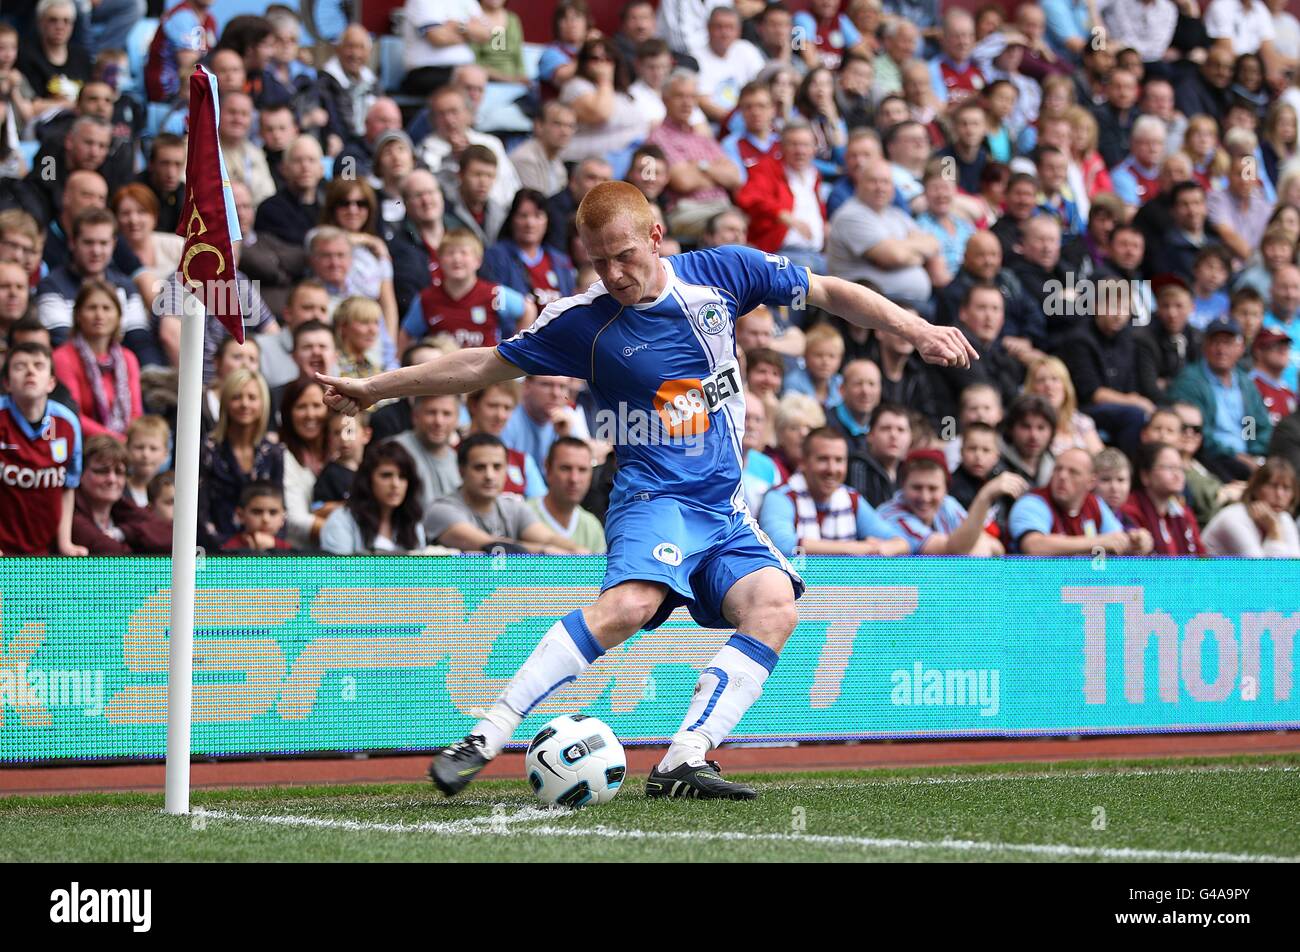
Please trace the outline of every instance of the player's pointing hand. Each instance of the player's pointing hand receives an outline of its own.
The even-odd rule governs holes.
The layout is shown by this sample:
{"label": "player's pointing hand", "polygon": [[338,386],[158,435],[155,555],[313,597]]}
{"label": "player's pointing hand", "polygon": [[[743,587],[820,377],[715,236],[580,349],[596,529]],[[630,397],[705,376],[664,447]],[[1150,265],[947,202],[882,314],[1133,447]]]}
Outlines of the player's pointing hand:
{"label": "player's pointing hand", "polygon": [[325,389],[324,401],[331,409],[349,416],[354,416],[362,410],[370,405],[372,401],[369,396],[365,379],[358,379],[331,377],[317,372],[316,379]]}
{"label": "player's pointing hand", "polygon": [[926,362],[944,366],[965,368],[970,366],[972,361],[979,359],[978,354],[962,332],[955,327],[927,325],[921,331],[914,342],[917,350]]}

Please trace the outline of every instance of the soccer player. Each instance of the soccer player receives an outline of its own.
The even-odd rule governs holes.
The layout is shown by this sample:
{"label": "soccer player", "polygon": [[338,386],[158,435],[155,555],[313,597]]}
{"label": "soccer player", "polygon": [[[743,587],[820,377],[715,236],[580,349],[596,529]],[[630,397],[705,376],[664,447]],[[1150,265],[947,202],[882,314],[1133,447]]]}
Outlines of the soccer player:
{"label": "soccer player", "polygon": [[460,393],[526,374],[570,376],[587,380],[601,412],[619,414],[618,469],[606,526],[609,554],[601,593],[593,603],[556,621],[495,703],[467,737],[438,753],[429,769],[432,781],[448,796],[460,791],[508,742],[525,716],[550,693],[576,679],[604,653],[642,629],[655,629],[683,604],[701,626],[735,631],[701,674],[681,727],[646,785],[649,797],[753,799],[753,788],[725,780],[704,756],[725,739],[759,695],[797,621],[795,603],[805,584],[758,527],[746,504],[741,483],[744,400],[734,342],[734,319],[758,305],[821,308],[855,323],[901,333],[929,362],[964,366],[974,353],[956,328],[935,327],[859,285],[794,267],[786,258],[735,245],[661,258],[663,233],[642,193],[629,183],[609,182],[592,187],[575,214],[576,229],[601,280],[581,294],[551,304],[533,325],[495,347],[465,348],[424,364],[360,380],[320,376],[329,405],[352,414],[380,399],[426,393]]}

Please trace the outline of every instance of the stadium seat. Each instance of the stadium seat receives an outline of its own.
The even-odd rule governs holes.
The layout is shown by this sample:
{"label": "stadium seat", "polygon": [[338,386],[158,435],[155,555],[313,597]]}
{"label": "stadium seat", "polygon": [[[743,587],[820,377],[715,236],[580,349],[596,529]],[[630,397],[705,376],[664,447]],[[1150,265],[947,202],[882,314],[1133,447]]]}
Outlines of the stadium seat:
{"label": "stadium seat", "polygon": [[30,141],[20,140],[19,147],[25,163],[30,171],[32,167],[41,145],[40,141]]}
{"label": "stadium seat", "polygon": [[142,93],[144,89],[144,74],[148,51],[159,25],[159,20],[155,18],[144,18],[137,22],[132,28],[127,38],[126,49],[131,77],[131,87],[133,91]]}
{"label": "stadium seat", "polygon": [[379,78],[381,86],[387,92],[394,92],[399,89],[405,72],[403,54],[403,43],[399,37],[388,35],[378,37],[379,55]]}
{"label": "stadium seat", "polygon": [[328,156],[322,156],[322,164],[325,182],[332,180],[335,164],[335,158]]}

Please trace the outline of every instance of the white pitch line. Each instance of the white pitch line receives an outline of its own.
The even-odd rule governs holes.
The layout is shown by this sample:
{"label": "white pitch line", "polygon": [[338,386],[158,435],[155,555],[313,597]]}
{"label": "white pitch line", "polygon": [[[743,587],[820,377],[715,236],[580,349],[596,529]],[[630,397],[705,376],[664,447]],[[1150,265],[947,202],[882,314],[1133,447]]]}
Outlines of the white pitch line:
{"label": "white pitch line", "polygon": [[501,828],[521,823],[550,820],[565,816],[570,812],[561,808],[547,809],[527,806],[511,815],[499,814],[466,818],[450,821],[431,821],[415,824],[405,824],[337,819],[306,816],[247,814],[219,810],[195,809],[195,815],[210,819],[265,823],[273,825],[335,829],[357,832],[433,833],[443,835],[477,835],[500,832]]}
{"label": "white pitch line", "polygon": [[1022,844],[946,839],[938,841],[783,833],[751,833],[735,831],[651,831],[603,826],[583,827],[538,826],[509,830],[509,826],[568,815],[569,811],[528,807],[508,816],[501,815],[415,824],[398,824],[298,816],[252,815],[223,811],[203,811],[207,818],[291,826],[346,830],[350,832],[430,833],[449,836],[520,835],[551,837],[595,837],[604,839],[650,841],[691,841],[805,843],[828,846],[845,846],[872,849],[938,850],[987,853],[1018,852],[1032,855],[1120,860],[1150,860],[1257,863],[1300,863],[1300,857],[1194,851],[1171,851],[1127,848],[1081,847],[1058,844]]}

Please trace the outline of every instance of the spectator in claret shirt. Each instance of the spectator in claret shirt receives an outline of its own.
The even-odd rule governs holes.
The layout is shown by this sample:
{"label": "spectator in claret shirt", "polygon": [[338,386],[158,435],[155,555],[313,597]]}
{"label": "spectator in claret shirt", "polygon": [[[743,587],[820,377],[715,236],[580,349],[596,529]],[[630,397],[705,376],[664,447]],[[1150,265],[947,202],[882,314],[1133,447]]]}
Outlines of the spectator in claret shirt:
{"label": "spectator in claret shirt", "polygon": [[1205,554],[1196,517],[1182,499],[1185,482],[1185,475],[1179,450],[1165,443],[1143,443],[1139,449],[1136,470],[1139,482],[1123,508],[1122,514],[1129,525],[1146,530],[1153,538],[1153,554],[1171,556],[1197,556]]}
{"label": "spectator in claret shirt", "polygon": [[[15,341],[7,352],[3,366],[6,393],[0,396],[0,465],[15,478],[0,480],[0,510],[7,514],[0,522],[0,555],[43,555],[52,552],[67,556],[87,555],[86,549],[71,540],[74,495],[82,470],[82,437],[75,413],[50,399],[55,383],[50,347],[30,341]],[[48,472],[51,478],[38,479],[36,475]]]}
{"label": "spectator in claret shirt", "polygon": [[484,280],[500,283],[531,299],[539,315],[549,305],[574,293],[576,275],[572,262],[564,252],[544,243],[549,224],[545,195],[532,189],[521,189],[515,196],[508,213],[498,241],[486,250],[479,273]]}
{"label": "spectator in claret shirt", "polygon": [[171,550],[172,527],[145,508],[139,507],[125,497],[127,465],[127,449],[112,436],[91,436],[86,442],[84,453],[84,471],[76,493],[72,530],[73,544],[84,546],[91,555],[120,555],[165,553]]}
{"label": "spectator in claret shirt", "polygon": [[1290,365],[1291,340],[1282,332],[1273,328],[1263,328],[1256,334],[1251,348],[1254,359],[1254,366],[1250,374],[1275,426],[1297,408],[1297,396],[1295,392],[1284,384],[1283,377]]}
{"label": "spectator in claret shirt", "polygon": [[1110,508],[1095,494],[1096,478],[1092,457],[1085,450],[1071,449],[1060,457],[1049,485],[1032,490],[1021,497],[1011,509],[1009,528],[1012,542],[1022,554],[1048,556],[1091,555],[1097,550],[1116,555],[1145,555],[1153,549],[1151,535],[1143,529],[1125,530]]}

